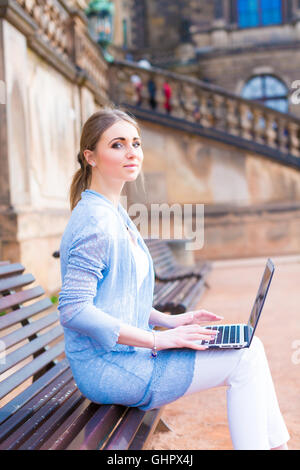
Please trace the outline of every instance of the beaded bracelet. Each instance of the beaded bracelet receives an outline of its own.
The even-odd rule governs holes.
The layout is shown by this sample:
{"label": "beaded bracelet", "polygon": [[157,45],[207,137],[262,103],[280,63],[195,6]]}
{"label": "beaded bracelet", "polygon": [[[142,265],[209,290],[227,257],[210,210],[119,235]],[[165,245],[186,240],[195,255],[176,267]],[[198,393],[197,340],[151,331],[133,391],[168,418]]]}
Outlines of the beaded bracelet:
{"label": "beaded bracelet", "polygon": [[154,344],[152,348],[151,356],[154,357],[158,356],[157,355],[157,351],[155,339],[155,335],[154,331],[152,331],[154,338]]}

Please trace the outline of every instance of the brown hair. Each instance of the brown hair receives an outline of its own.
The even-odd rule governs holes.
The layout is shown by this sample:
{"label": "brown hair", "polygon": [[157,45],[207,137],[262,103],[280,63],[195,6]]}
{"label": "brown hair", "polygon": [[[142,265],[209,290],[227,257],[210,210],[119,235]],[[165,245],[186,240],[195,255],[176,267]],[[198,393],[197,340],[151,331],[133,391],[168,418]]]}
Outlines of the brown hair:
{"label": "brown hair", "polygon": [[[76,172],[73,177],[69,193],[70,206],[71,212],[81,198],[81,193],[85,190],[89,188],[91,182],[92,168],[88,163],[83,153],[87,149],[93,151],[95,148],[103,133],[117,121],[124,120],[134,125],[141,136],[140,128],[133,115],[120,108],[105,106],[90,116],[84,124],[82,129],[80,141],[80,150],[77,155],[77,159],[80,167]],[[144,177],[142,171],[141,174],[142,182],[144,188]]]}

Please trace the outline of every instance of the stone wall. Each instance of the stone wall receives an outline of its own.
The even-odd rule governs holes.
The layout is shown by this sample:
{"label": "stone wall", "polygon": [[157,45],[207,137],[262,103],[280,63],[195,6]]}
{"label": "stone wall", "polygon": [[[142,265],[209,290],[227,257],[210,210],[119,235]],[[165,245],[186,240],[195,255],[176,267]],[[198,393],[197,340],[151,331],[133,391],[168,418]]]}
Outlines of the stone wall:
{"label": "stone wall", "polygon": [[[204,204],[204,247],[194,252],[196,258],[211,259],[278,254],[297,253],[300,249],[300,174],[299,170],[281,164],[252,152],[243,150],[182,131],[167,129],[155,124],[140,119],[144,157],[143,169],[145,182],[145,192],[140,177],[136,183],[127,183],[128,208],[136,203],[140,203],[147,208],[149,220],[146,233],[140,232],[146,237],[158,232],[162,236],[162,219],[157,226],[151,226],[151,208],[154,203],[162,208],[165,203],[170,207],[177,204],[183,208],[185,204],[193,207],[193,218],[191,222],[196,228],[195,209],[197,204]],[[171,236],[175,238],[175,222],[171,216]]]}
{"label": "stone wall", "polygon": [[[21,262],[26,268],[48,292],[56,291],[61,282],[59,263],[51,254],[59,248],[60,239],[70,215],[68,192],[73,174],[78,167],[77,157],[82,123],[98,108],[110,102],[107,95],[108,85],[106,75],[107,66],[98,46],[92,42],[87,33],[87,20],[76,7],[77,2],[59,0],[52,2],[53,8],[42,12],[35,3],[18,0],[2,8],[0,18],[0,81],[5,84],[5,103],[0,105],[0,258],[12,262]],[[57,28],[55,38],[51,26],[55,14],[58,28],[64,25],[60,35]]]}

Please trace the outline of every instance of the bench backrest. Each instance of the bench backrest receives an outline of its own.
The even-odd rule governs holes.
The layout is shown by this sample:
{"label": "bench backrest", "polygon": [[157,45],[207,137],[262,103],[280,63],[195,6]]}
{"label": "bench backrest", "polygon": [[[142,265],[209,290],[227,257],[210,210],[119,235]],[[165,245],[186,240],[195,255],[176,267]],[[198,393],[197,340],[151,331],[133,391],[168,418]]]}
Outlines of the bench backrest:
{"label": "bench backrest", "polygon": [[150,253],[153,260],[155,272],[157,276],[165,276],[174,269],[178,267],[178,264],[174,255],[172,251],[168,244],[165,240],[158,239],[154,239],[146,238],[144,241],[148,248]]}
{"label": "bench backrest", "polygon": [[[46,293],[40,285],[28,286],[36,281],[31,273],[24,274],[25,267],[19,263],[0,262],[0,264],[0,407],[12,400],[28,382],[32,383],[58,362],[65,357],[64,351],[63,330],[59,322],[59,314],[50,299],[46,297],[36,300]],[[0,415],[0,425],[6,416]]]}

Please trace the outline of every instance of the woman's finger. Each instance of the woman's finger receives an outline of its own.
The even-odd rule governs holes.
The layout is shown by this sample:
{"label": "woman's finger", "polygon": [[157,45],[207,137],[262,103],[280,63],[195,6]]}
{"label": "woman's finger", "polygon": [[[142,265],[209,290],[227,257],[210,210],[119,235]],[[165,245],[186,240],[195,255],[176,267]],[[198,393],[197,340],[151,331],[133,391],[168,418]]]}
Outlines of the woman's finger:
{"label": "woman's finger", "polygon": [[211,336],[207,337],[206,335],[198,334],[193,334],[195,335],[190,334],[188,338],[189,341],[193,340],[198,341],[202,340],[207,341],[216,339],[215,338],[215,336]]}
{"label": "woman's finger", "polygon": [[204,350],[208,349],[208,347],[204,345],[200,345],[194,342],[184,341],[181,347],[186,347],[192,349],[200,350]]}
{"label": "woman's finger", "polygon": [[206,335],[210,335],[211,334],[215,335],[217,334],[217,330],[213,330],[211,329],[205,328],[197,324],[192,324],[190,325],[184,325],[177,328],[180,328],[187,332],[198,332],[198,331]]}

